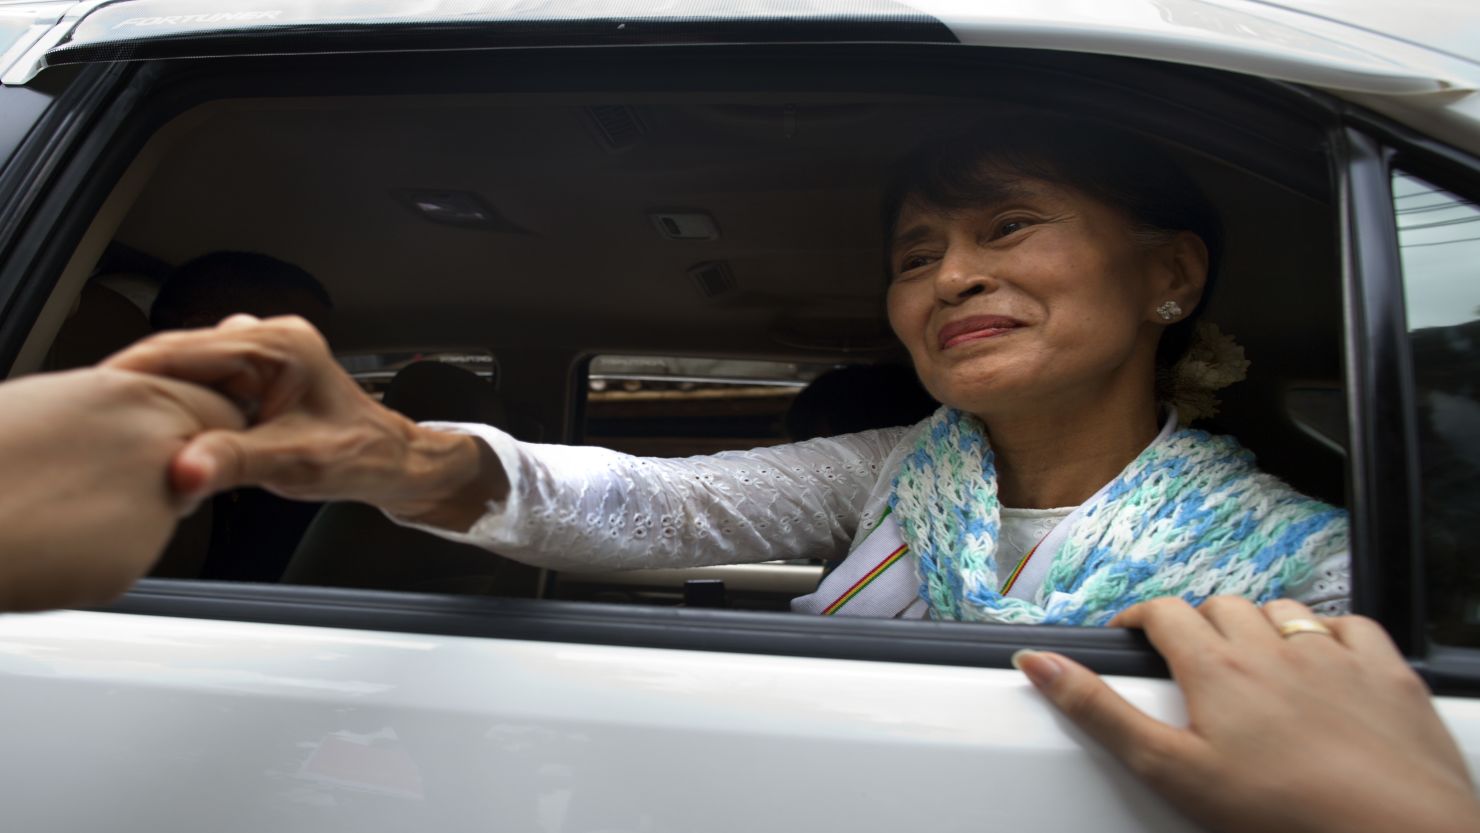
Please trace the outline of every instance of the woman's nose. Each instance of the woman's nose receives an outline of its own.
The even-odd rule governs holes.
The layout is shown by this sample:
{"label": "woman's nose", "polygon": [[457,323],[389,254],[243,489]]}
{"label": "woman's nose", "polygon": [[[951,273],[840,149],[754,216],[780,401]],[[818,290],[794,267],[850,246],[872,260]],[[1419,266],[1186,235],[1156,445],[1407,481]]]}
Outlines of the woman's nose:
{"label": "woman's nose", "polygon": [[948,304],[958,303],[978,294],[989,291],[995,287],[995,282],[985,264],[979,259],[957,251],[948,251],[943,258],[937,273],[936,289],[938,300]]}

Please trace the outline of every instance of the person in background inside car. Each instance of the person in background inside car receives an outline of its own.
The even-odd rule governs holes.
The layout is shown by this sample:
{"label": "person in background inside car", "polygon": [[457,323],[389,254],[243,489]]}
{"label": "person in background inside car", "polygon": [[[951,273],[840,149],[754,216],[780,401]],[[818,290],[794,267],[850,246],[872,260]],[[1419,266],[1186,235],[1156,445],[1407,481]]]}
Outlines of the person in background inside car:
{"label": "person in background inside car", "polygon": [[260,422],[249,432],[212,432],[192,443],[176,462],[203,492],[257,483],[289,497],[367,501],[408,523],[542,567],[655,568],[848,555],[816,592],[792,604],[805,613],[1100,626],[1136,603],[1168,594],[1195,602],[1223,593],[1261,601],[1292,596],[1335,614],[1347,607],[1347,515],[1262,473],[1234,440],[1182,427],[1172,403],[1197,403],[1210,382],[1243,368],[1237,360],[1206,361],[1220,352],[1205,334],[1196,374],[1179,361],[1193,344],[1196,311],[1219,261],[1221,238],[1215,210],[1162,150],[1130,135],[1069,120],[1019,118],[934,142],[906,161],[887,202],[888,314],[925,387],[944,406],[919,425],[681,460],[637,458],[601,449],[522,443],[487,425],[414,424],[374,403],[337,367],[320,337],[303,321],[232,318],[217,328],[158,337],[115,356],[109,364],[212,385],[261,402]]}
{"label": "person in background inside car", "polygon": [[277,258],[257,253],[234,251],[219,251],[194,258],[175,269],[161,287],[150,308],[150,322],[156,331],[211,327],[231,315],[241,313],[261,317],[292,315],[302,317],[321,331],[327,331],[333,303],[326,289],[305,270]]}
{"label": "person in background inside car", "polygon": [[[300,267],[265,254],[236,251],[219,251],[194,258],[175,269],[163,284],[151,307],[150,320],[156,332],[211,326],[236,313],[261,317],[291,315],[303,318],[321,331],[328,329],[333,306],[329,293],[313,276]],[[320,508],[320,504],[286,500],[262,489],[246,487],[218,496],[211,505],[209,548],[199,572],[199,578],[273,582],[283,574],[297,546]]]}
{"label": "person in background inside car", "polygon": [[193,509],[198,499],[183,498],[167,481],[170,460],[195,436],[205,430],[239,430],[246,425],[236,406],[215,392],[161,377],[116,370],[91,368],[25,377],[0,384],[0,474],[5,480],[0,499],[0,612],[31,611],[55,607],[102,604],[121,593],[153,564],[179,519]]}

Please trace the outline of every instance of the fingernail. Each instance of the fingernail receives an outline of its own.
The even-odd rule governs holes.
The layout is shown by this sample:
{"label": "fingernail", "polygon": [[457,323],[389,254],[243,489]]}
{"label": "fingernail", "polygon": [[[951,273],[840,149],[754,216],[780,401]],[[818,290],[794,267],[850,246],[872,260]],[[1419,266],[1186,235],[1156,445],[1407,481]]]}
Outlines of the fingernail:
{"label": "fingernail", "polygon": [[1021,649],[1013,654],[1010,661],[1013,666],[1024,673],[1035,686],[1042,688],[1052,683],[1064,670],[1062,665],[1055,658],[1050,655],[1029,649]]}

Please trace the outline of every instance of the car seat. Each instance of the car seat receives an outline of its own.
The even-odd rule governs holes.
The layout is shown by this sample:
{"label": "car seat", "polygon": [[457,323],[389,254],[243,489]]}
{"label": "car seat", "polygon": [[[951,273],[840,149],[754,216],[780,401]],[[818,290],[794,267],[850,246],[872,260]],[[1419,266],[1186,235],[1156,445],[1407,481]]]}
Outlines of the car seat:
{"label": "car seat", "polygon": [[79,295],[76,305],[59,331],[43,364],[47,370],[63,370],[90,366],[128,345],[152,333],[147,316],[141,309],[119,292],[101,284],[95,279],[87,284]]}

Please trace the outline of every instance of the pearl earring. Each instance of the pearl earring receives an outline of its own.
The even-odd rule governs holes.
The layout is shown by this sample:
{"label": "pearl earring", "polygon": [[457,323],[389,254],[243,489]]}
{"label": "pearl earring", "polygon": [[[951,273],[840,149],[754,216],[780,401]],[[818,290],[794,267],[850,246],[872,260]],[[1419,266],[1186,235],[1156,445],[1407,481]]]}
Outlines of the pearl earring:
{"label": "pearl earring", "polygon": [[1179,304],[1174,301],[1169,300],[1158,307],[1156,311],[1163,321],[1171,321],[1182,315],[1182,310]]}

